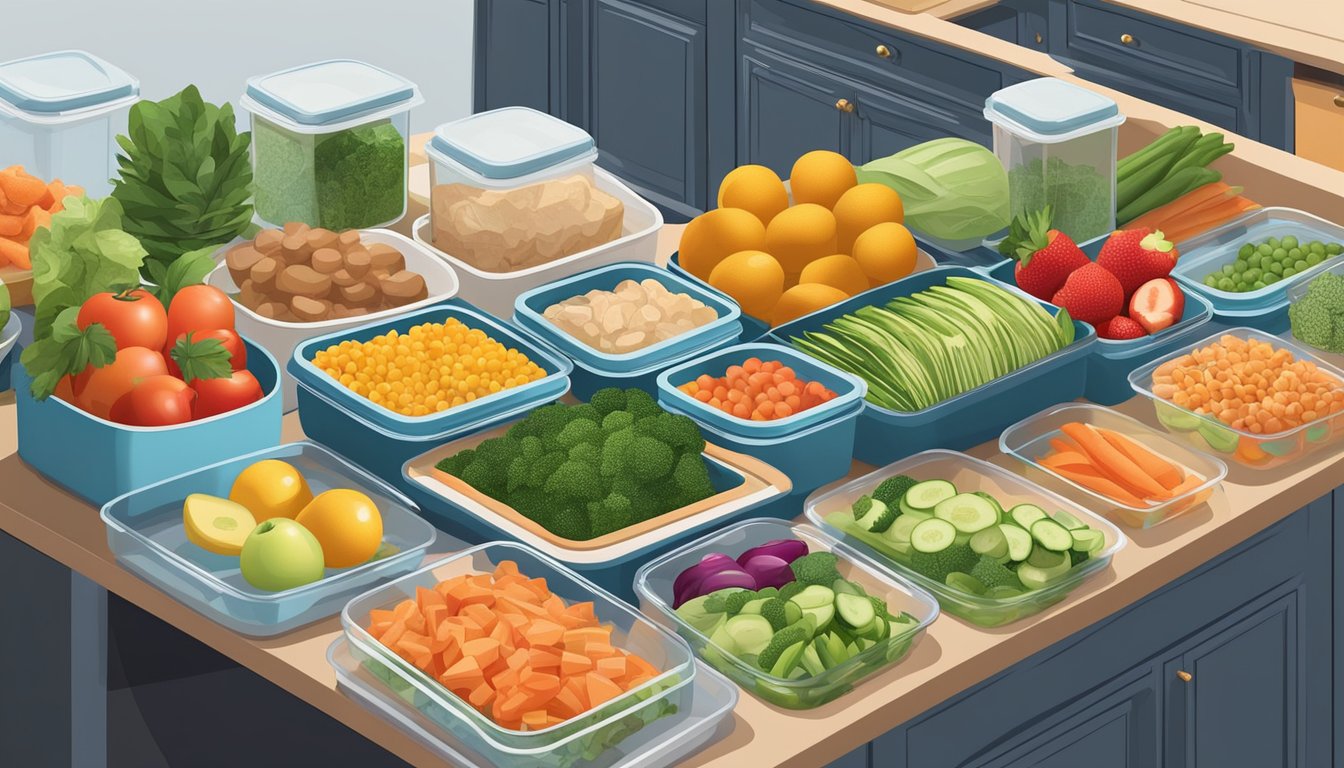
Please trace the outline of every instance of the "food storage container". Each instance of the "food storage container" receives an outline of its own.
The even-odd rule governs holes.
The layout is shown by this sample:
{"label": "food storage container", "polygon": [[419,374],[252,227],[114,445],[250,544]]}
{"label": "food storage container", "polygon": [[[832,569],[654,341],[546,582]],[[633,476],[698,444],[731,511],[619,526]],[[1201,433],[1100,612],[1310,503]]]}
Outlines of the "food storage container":
{"label": "food storage container", "polygon": [[1287,310],[1289,303],[1288,290],[1305,282],[1309,274],[1318,273],[1343,256],[1331,256],[1301,272],[1268,285],[1260,289],[1242,293],[1227,291],[1206,284],[1205,279],[1211,273],[1233,265],[1243,245],[1262,243],[1269,238],[1296,237],[1301,244],[1316,241],[1344,244],[1344,227],[1293,208],[1271,207],[1250,211],[1223,225],[1189,239],[1180,245],[1181,256],[1171,275],[1190,293],[1197,293],[1207,298],[1212,305],[1216,322],[1226,326],[1250,327],[1273,334],[1281,333],[1289,328]]}
{"label": "food storage container", "polygon": [[31,379],[20,362],[13,370],[17,407],[18,454],[27,464],[54,483],[97,507],[124,493],[233,457],[274,446],[280,442],[282,413],[279,391],[279,368],[274,358],[264,349],[244,337],[248,370],[255,376],[264,393],[262,399],[240,409],[183,424],[163,427],[134,427],[98,418],[54,396],[38,403],[30,394]]}
{"label": "food storage container", "polygon": [[[842,541],[932,593],[945,611],[981,627],[996,627],[1033,615],[1059,602],[1091,576],[1108,568],[1114,554],[1128,541],[1114,524],[1082,507],[1036,485],[1000,467],[954,451],[930,450],[904,459],[835,488],[816,493],[805,502],[807,519],[840,536]],[[903,474],[920,481],[938,479],[949,481],[961,492],[983,492],[991,494],[1005,510],[1022,503],[1037,505],[1049,514],[1062,510],[1105,536],[1103,548],[1087,560],[1072,567],[1068,574],[1041,588],[1006,598],[992,598],[963,591],[933,580],[909,568],[906,556],[884,542],[882,537],[864,533],[862,539],[846,521],[852,521],[851,505],[861,496],[869,494],[887,478]]]}
{"label": "food storage container", "polygon": [[[1075,339],[1072,344],[1011,373],[917,412],[900,412],[865,402],[857,424],[854,453],[856,459],[876,466],[932,447],[967,448],[997,436],[1006,425],[1047,406],[1079,398],[1084,392],[1088,360],[1096,334],[1090,325],[1074,320]],[[835,318],[866,306],[882,306],[898,296],[908,296],[935,285],[943,285],[950,276],[987,280],[1046,308],[1053,314],[1058,309],[1013,287],[985,277],[982,273],[967,267],[937,267],[867,292],[773,329],[766,340],[785,345],[809,331],[818,331]]]}
{"label": "food storage container", "polygon": [[1327,414],[1289,430],[1268,434],[1235,429],[1223,423],[1213,416],[1193,412],[1158,396],[1153,390],[1153,375],[1161,365],[1217,341],[1226,334],[1243,339],[1269,342],[1274,348],[1288,350],[1295,360],[1309,360],[1341,383],[1336,391],[1344,390],[1344,371],[1330,365],[1300,346],[1284,339],[1252,328],[1236,328],[1218,332],[1172,353],[1130,373],[1129,382],[1134,391],[1153,402],[1156,417],[1168,431],[1181,436],[1196,448],[1252,469],[1270,469],[1296,460],[1315,449],[1335,442],[1344,432],[1344,413]]}
{"label": "food storage container", "polygon": [[[503,503],[478,491],[461,480],[434,469],[440,461],[505,433],[511,424],[503,424],[439,446],[406,462],[401,472],[403,490],[420,504],[423,514],[438,527],[468,541],[516,540],[563,562],[601,586],[624,597],[631,596],[633,574],[640,564],[704,531],[738,519],[790,494],[792,487],[789,477],[760,460],[708,443],[704,455],[716,494],[702,501],[597,538],[581,541],[562,538]],[[796,514],[796,507],[782,513]]]}
{"label": "food storage container", "polygon": [[277,227],[293,221],[334,230],[381,227],[399,221],[406,211],[409,111],[424,101],[417,87],[403,78],[363,62],[340,59],[312,63],[248,79],[239,107],[251,114],[252,153],[256,216]]}
{"label": "food storage container", "polygon": [[11,374],[13,363],[20,353],[17,343],[22,331],[22,322],[17,313],[11,312],[9,318],[4,327],[0,331],[0,393],[11,388]]}
{"label": "food storage container", "polygon": [[[509,326],[454,300],[442,304],[307,339],[296,347],[287,367],[297,384],[299,418],[306,434],[390,482],[398,482],[402,464],[413,456],[453,438],[516,417],[540,405],[553,401],[568,392],[571,363],[523,330]],[[425,323],[442,323],[453,317],[470,327],[480,329],[496,340],[523,353],[546,372],[546,377],[425,417],[404,416],[354,393],[311,363],[314,353],[345,340],[366,341],[392,330],[402,332]]]}
{"label": "food storage container", "polygon": [[[387,484],[357,469],[326,449],[310,442],[297,442],[266,449],[198,469],[122,495],[101,508],[109,545],[119,562],[181,602],[230,629],[248,636],[273,636],[337,613],[350,598],[378,583],[416,569],[435,538],[437,532],[418,515],[415,505]],[[213,554],[188,540],[183,523],[183,503],[188,494],[201,493],[227,498],[237,475],[255,462],[274,458],[290,463],[306,480],[315,495],[334,488],[350,488],[366,494],[377,506],[383,522],[383,547],[389,554],[353,568],[327,569],[321,580],[277,593],[258,589],[241,576],[238,557]]]}
{"label": "food storage container", "polygon": [[[836,699],[872,675],[903,660],[939,613],[938,605],[928,593],[901,578],[890,575],[865,556],[812,526],[773,520],[756,519],[743,522],[690,543],[647,564],[639,570],[635,581],[642,611],[673,628],[687,640],[700,658],[764,701],[788,709],[810,709]],[[682,619],[672,607],[673,583],[680,574],[713,552],[735,557],[752,548],[779,539],[797,539],[807,543],[809,552],[830,551],[838,557],[841,576],[859,584],[867,594],[884,600],[891,615],[909,614],[915,621],[904,629],[893,622],[889,637],[819,675],[797,679],[778,678],[729,652]]]}
{"label": "food storage container", "polygon": [[[395,680],[395,691],[413,690],[418,710],[434,712],[431,719],[445,727],[472,752],[489,757],[494,765],[522,764],[566,768],[585,752],[595,755],[631,736],[635,722],[650,723],[690,708],[696,674],[694,659],[686,643],[555,560],[522,545],[498,542],[478,546],[432,562],[420,569],[353,599],[342,612],[342,624],[352,657],[384,680]],[[532,731],[509,730],[497,724],[372,637],[367,631],[371,610],[389,610],[402,601],[415,598],[417,588],[431,589],[441,581],[460,575],[492,572],[502,561],[513,561],[523,575],[545,580],[547,587],[567,603],[592,602],[598,621],[613,628],[611,644],[642,657],[661,672],[657,677],[579,716],[557,725]]]}
{"label": "food storage container", "polygon": [[610,194],[622,203],[624,211],[621,237],[594,248],[543,264],[518,270],[504,272],[482,269],[443,249],[434,246],[430,217],[427,213],[414,223],[413,232],[416,241],[429,247],[452,266],[458,275],[461,286],[461,295],[478,307],[501,319],[512,317],[516,297],[527,290],[595,267],[621,262],[654,263],[657,253],[657,236],[663,224],[662,213],[613,175],[594,166],[593,177],[596,188]]}
{"label": "food storage container", "polygon": [[983,116],[992,123],[994,150],[1009,175],[1011,213],[1015,216],[1051,206],[1053,227],[1069,235],[1075,242],[1083,242],[1115,230],[1116,196],[1116,155],[1118,128],[1125,119],[1112,99],[1076,85],[1053,78],[1038,78],[1003,88],[987,98]]}
{"label": "food storage container", "polygon": [[[220,265],[206,278],[206,283],[226,292],[234,298],[237,331],[251,338],[271,352],[279,360],[289,360],[296,346],[305,339],[341,331],[372,321],[389,318],[455,298],[458,291],[457,276],[451,267],[421,245],[398,233],[385,229],[360,230],[361,243],[369,244],[380,243],[392,246],[404,255],[406,269],[423,276],[429,297],[417,302],[356,317],[307,323],[282,321],[264,317],[237,300],[238,288],[223,260],[229,246],[221,248],[215,256]],[[283,408],[287,412],[297,407],[297,386],[291,374],[282,371]]]}
{"label": "food storage container", "polygon": [[90,197],[106,197],[112,190],[111,180],[117,173],[115,136],[126,132],[129,109],[139,98],[139,81],[120,69],[89,53],[76,50],[64,50],[0,63],[0,168],[19,164],[29,173],[48,182],[58,178],[68,185],[80,185]]}
{"label": "food storage container", "polygon": [[[1130,527],[1145,528],[1157,525],[1205,502],[1227,474],[1227,466],[1222,461],[1187,447],[1145,424],[1109,408],[1084,403],[1071,403],[1045,410],[1011,426],[1000,436],[999,450],[1018,459],[1028,468],[1028,476],[1034,479],[1046,477],[1070,487],[1072,491],[1084,498],[1089,509],[1100,511]],[[1052,451],[1050,441],[1062,438],[1061,426],[1074,422],[1122,434],[1194,478],[1191,485],[1164,501],[1135,505],[1127,504],[1062,475],[1041,463],[1041,459]]]}
{"label": "food storage container", "polygon": [[[711,442],[760,459],[786,474],[792,482],[794,494],[805,494],[848,473],[852,462],[854,435],[868,385],[861,379],[782,345],[758,342],[732,346],[670,368],[658,376],[658,403],[671,412],[684,414],[695,420]],[[793,369],[801,381],[818,381],[838,395],[832,400],[781,419],[763,422],[740,418],[713,408],[678,388],[704,374],[721,378],[729,366],[738,366],[753,356],[764,361],[776,360]]]}
{"label": "food storage container", "polygon": [[[577,744],[572,758],[574,768],[667,768],[680,764],[720,735],[720,728],[726,726],[739,697],[737,686],[704,664],[697,662],[689,707],[647,723],[643,715],[630,718],[627,725],[634,733],[599,754]],[[336,673],[338,685],[346,694],[386,720],[447,764],[467,768],[494,768],[523,758],[490,751],[473,749],[454,733],[454,720],[441,718],[443,711],[376,660],[362,665],[351,652],[348,641],[341,635],[329,647],[326,657]],[[600,747],[605,739],[591,741],[594,747]]]}

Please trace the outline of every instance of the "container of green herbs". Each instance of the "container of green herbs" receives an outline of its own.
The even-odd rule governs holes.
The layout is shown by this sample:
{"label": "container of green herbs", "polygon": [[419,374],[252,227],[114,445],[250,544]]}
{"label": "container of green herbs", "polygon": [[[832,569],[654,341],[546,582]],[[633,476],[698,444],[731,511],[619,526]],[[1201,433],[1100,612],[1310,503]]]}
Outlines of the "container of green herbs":
{"label": "container of green herbs", "polygon": [[292,221],[333,230],[383,227],[402,218],[406,208],[409,112],[424,100],[413,83],[369,64],[350,60],[330,60],[250,78],[239,106],[251,114],[252,154],[256,214],[266,222],[280,227]]}

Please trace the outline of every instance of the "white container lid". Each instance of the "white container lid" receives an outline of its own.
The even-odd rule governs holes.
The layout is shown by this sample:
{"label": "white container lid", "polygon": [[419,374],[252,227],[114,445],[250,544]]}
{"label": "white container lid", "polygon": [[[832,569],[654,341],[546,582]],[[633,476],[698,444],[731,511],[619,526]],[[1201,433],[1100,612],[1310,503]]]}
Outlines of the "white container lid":
{"label": "white container lid", "polygon": [[1040,143],[1057,143],[1118,126],[1126,120],[1113,99],[1056,78],[1044,77],[1023,82],[1001,89],[988,97],[984,111],[986,119],[1030,140]]}
{"label": "white container lid", "polygon": [[369,64],[353,60],[329,60],[300,66],[248,79],[242,105],[256,113],[261,106],[268,117],[288,123],[291,127],[310,126],[330,127],[336,123],[357,122],[351,118],[373,118],[406,111],[423,101],[416,85],[401,77]]}
{"label": "white container lid", "polygon": [[428,148],[431,154],[451,161],[480,177],[491,180],[516,179],[533,175],[587,156],[596,158],[595,142],[587,132],[560,119],[527,107],[506,107],[477,114],[438,126]]}
{"label": "white container lid", "polygon": [[124,71],[83,50],[65,50],[0,63],[0,103],[5,103],[20,111],[45,117],[108,106],[135,99],[139,93],[139,82]]}

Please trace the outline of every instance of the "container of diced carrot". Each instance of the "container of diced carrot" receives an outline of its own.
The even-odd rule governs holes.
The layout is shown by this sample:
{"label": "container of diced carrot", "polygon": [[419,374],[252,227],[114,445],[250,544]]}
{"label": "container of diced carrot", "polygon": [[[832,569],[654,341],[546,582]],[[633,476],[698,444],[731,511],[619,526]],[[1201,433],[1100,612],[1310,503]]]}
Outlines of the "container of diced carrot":
{"label": "container of diced carrot", "polygon": [[1209,337],[1130,373],[1130,387],[1153,403],[1157,419],[1169,431],[1199,448],[1253,469],[1269,469],[1300,459],[1304,454],[1337,441],[1344,432],[1344,373],[1295,343],[1251,328],[1235,328]]}
{"label": "container of diced carrot", "polygon": [[1048,478],[1061,483],[1086,499],[1085,505],[1131,527],[1145,528],[1160,524],[1207,501],[1227,473],[1226,463],[1183,445],[1167,435],[1110,408],[1084,403],[1070,403],[1046,409],[1005,429],[999,440],[1000,450],[1019,459],[1027,468],[1029,478],[1038,481]]}
{"label": "container of diced carrot", "polygon": [[521,544],[489,543],[451,555],[352,600],[341,615],[351,652],[371,673],[493,765],[528,765],[562,768],[593,759],[640,728],[690,706],[696,667],[686,642],[554,560]]}

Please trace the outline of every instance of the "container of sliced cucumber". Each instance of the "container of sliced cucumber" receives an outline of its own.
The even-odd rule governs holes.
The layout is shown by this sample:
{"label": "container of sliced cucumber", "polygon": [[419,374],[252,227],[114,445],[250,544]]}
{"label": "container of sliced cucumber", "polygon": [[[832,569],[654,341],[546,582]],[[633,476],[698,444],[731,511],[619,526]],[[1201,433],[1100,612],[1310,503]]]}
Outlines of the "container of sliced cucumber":
{"label": "container of sliced cucumber", "polygon": [[1126,540],[1114,524],[998,466],[953,451],[931,450],[907,458],[834,489],[811,495],[805,503],[807,518],[882,565],[890,568],[936,596],[943,610],[979,626],[994,627],[1024,618],[1060,601],[1089,576],[1105,569]]}

